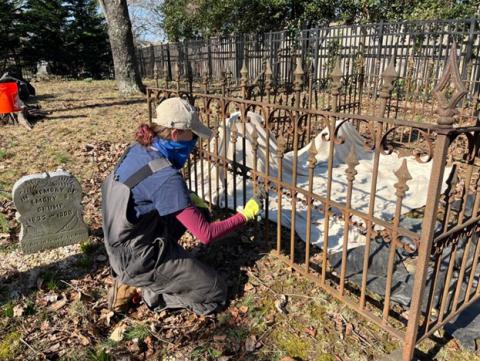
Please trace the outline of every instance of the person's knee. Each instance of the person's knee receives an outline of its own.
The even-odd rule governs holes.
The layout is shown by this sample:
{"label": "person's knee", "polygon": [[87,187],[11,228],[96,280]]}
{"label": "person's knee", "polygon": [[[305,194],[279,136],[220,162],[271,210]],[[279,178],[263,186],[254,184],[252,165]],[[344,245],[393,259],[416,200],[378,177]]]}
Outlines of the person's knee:
{"label": "person's knee", "polygon": [[217,275],[215,284],[212,290],[212,301],[215,302],[220,303],[224,303],[227,299],[227,285],[223,278]]}

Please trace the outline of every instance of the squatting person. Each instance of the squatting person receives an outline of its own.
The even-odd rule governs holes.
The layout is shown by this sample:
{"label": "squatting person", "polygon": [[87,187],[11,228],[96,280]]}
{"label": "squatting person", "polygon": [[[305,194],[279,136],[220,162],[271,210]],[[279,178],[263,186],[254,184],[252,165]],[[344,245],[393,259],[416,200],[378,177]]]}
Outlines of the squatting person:
{"label": "squatting person", "polygon": [[115,282],[109,293],[109,307],[118,311],[124,307],[137,288],[141,288],[143,300],[149,308],[157,311],[168,308],[188,308],[198,314],[209,314],[226,301],[226,286],[214,270],[191,256],[177,242],[187,228],[202,243],[207,244],[228,233],[255,217],[260,212],[261,204],[256,198],[250,199],[243,210],[227,219],[210,223],[199,208],[207,206],[196,194],[190,193],[179,171],[185,164],[199,137],[206,139],[211,138],[211,130],[202,124],[195,109],[186,100],[179,98],[170,98],[160,103],[156,109],[156,116],[150,125],[141,124],[136,133],[136,142],[126,152],[102,186],[102,207],[105,244]]}

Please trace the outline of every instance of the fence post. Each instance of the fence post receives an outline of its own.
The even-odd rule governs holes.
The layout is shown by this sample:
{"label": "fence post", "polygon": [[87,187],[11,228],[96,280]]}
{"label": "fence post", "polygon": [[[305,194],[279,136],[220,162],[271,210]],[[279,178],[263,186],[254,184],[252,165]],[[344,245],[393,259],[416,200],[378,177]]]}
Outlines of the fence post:
{"label": "fence post", "polygon": [[149,72],[152,77],[154,77],[154,72],[155,64],[155,52],[153,44],[150,44],[149,48],[150,50],[150,63]]}
{"label": "fence post", "polygon": [[300,107],[301,94],[303,83],[303,78],[304,72],[302,68],[302,59],[301,57],[297,57],[296,62],[296,67],[294,71],[294,80],[295,102],[295,107]]}
{"label": "fence post", "polygon": [[157,89],[159,86],[159,72],[156,61],[153,65],[153,76],[155,81],[155,85]]}
{"label": "fence post", "polygon": [[241,76],[240,81],[241,91],[241,95],[243,99],[247,99],[248,75],[248,69],[246,64],[246,60],[244,57],[243,65],[240,71]]}
{"label": "fence post", "polygon": [[207,94],[208,94],[209,80],[209,75],[208,71],[205,71],[203,77],[203,81],[204,93]]}
{"label": "fence post", "polygon": [[169,72],[168,63],[165,62],[164,64],[163,73],[165,84],[165,88],[168,89],[169,81]]}
{"label": "fence post", "polygon": [[356,85],[358,93],[358,114],[362,114],[362,103],[364,91],[365,81],[366,52],[366,40],[367,34],[365,26],[359,24],[361,34],[359,47],[360,59],[358,62],[356,71],[358,71],[358,76]]}
{"label": "fence post", "polygon": [[271,67],[270,61],[267,61],[265,67],[265,73],[264,71],[265,79],[265,90],[267,98],[267,101],[269,104],[270,100],[270,96],[272,88],[272,83],[273,85],[272,79],[272,75],[273,75]]}
{"label": "fence post", "polygon": [[160,50],[160,62],[159,69],[162,69],[162,72],[165,67],[164,56],[164,52],[163,47],[164,49],[164,44],[160,44],[159,46]]}
{"label": "fence post", "polygon": [[177,61],[175,64],[175,77],[177,92],[179,92],[180,88],[180,82],[181,78],[180,73],[180,67]]}
{"label": "fence post", "polygon": [[168,71],[167,72],[168,80],[169,80],[173,79],[172,72],[171,60],[170,51],[170,44],[167,44],[167,49],[166,47],[167,55],[167,67]]}
{"label": "fence post", "polygon": [[182,68],[183,72],[186,76],[188,80],[189,72],[189,56],[188,51],[189,49],[188,44],[188,40],[185,40],[183,43],[184,62]]}
{"label": "fence post", "polygon": [[[403,361],[410,361],[413,357],[419,329],[419,323],[422,311],[422,302],[424,294],[427,275],[435,230],[438,206],[440,199],[444,173],[444,168],[447,157],[447,153],[450,142],[449,132],[453,128],[455,109],[459,101],[465,96],[467,92],[461,80],[457,63],[456,44],[453,43],[448,61],[443,74],[434,90],[434,95],[438,102],[437,111],[439,115],[437,134],[435,144],[432,168],[428,188],[426,205],[424,215],[414,283],[412,293],[412,300],[409,312],[409,318],[403,346]],[[453,83],[454,91],[451,98],[447,98],[450,82]]]}
{"label": "fence post", "polygon": [[211,40],[210,36],[207,41],[208,62],[208,74],[209,78],[213,78],[213,74],[212,59]]}
{"label": "fence post", "polygon": [[243,51],[240,50],[240,38],[237,34],[235,37],[235,66],[234,70],[235,84],[238,84],[238,81],[240,73],[239,69],[241,68]]}
{"label": "fence post", "polygon": [[193,71],[192,66],[190,61],[189,60],[186,64],[187,70],[187,75],[186,73],[188,84],[188,89],[190,96],[193,96]]}
{"label": "fence post", "polygon": [[[321,278],[321,284],[324,285],[326,281],[328,261],[328,250],[330,219],[330,207],[332,188],[333,164],[334,152],[334,135],[336,122],[334,118],[330,117],[328,120],[328,126],[329,130],[328,137],[329,149],[327,177],[326,200],[324,204],[324,220],[323,225],[324,233],[322,247],[323,253],[322,257]],[[342,80],[343,76],[341,68],[341,61],[339,57],[330,76],[332,80],[331,87],[331,112],[337,112],[340,92],[342,85]]]}
{"label": "fence post", "polygon": [[313,57],[313,61],[312,63],[314,72],[313,73],[313,81],[319,77],[318,64],[319,55],[320,35],[320,29],[318,28],[316,29],[315,44],[315,49]]}
{"label": "fence post", "polygon": [[226,97],[226,89],[227,81],[226,72],[224,69],[221,73],[221,90],[223,98],[225,95]]}

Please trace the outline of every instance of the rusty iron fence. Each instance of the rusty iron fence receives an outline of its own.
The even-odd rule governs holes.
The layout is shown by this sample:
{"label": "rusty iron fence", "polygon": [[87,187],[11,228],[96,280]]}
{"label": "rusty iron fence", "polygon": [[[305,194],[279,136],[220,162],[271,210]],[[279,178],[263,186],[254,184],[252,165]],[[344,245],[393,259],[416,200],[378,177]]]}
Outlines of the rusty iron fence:
{"label": "rusty iron fence", "polygon": [[[393,59],[383,70],[380,83],[371,90],[375,112],[367,115],[343,105],[347,102],[342,84],[349,77],[342,72],[343,60],[339,58],[329,74],[328,107],[311,107],[304,86],[310,79],[302,70],[302,61],[298,59],[294,73],[291,102],[281,103],[272,95],[267,70],[265,86],[256,98],[251,96],[247,68],[242,72],[239,93],[230,94],[224,77],[219,92],[211,91],[207,77],[199,88],[181,89],[179,78],[173,87],[149,88],[147,92],[150,118],[157,103],[168,97],[181,96],[189,99],[199,110],[202,120],[215,131],[211,142],[201,141],[189,162],[185,175],[190,188],[212,204],[233,209],[246,203],[249,184],[257,192],[265,193],[267,206],[274,200],[277,213],[272,217],[270,206],[265,207],[264,219],[257,223],[257,238],[271,244],[276,254],[288,266],[311,280],[331,295],[379,326],[402,343],[404,361],[411,360],[416,345],[442,327],[460,312],[480,298],[480,273],[478,266],[480,251],[480,125],[471,117],[468,123],[463,122],[458,108],[474,106],[464,101],[468,91],[457,61],[457,50],[454,43],[434,88],[430,121],[421,123],[403,119],[390,107],[402,64]],[[368,206],[360,209],[352,202],[352,194],[356,192],[359,159],[353,147],[345,159],[345,193],[340,195],[334,193],[334,160],[341,145],[348,141],[340,131],[346,123],[351,124],[362,136],[364,148],[371,154],[371,182],[365,198]],[[384,165],[382,156],[394,153],[404,159],[394,173],[397,180],[390,196],[394,206],[393,215],[385,216],[377,212],[379,175]],[[412,181],[406,158],[419,166],[428,177],[427,194],[412,195],[425,198],[425,204],[408,213],[418,222],[416,229],[406,226],[403,204]],[[383,270],[383,290],[373,289],[370,277],[378,242],[385,246],[388,254]],[[327,146],[328,153],[321,192],[313,188],[318,151],[315,146],[318,136]],[[352,231],[362,235],[365,244],[360,249],[361,266],[357,278],[350,277],[353,260],[349,246]],[[333,266],[333,254],[328,251],[332,236],[331,222],[333,218],[340,222],[343,232],[341,249],[337,253],[337,266]],[[299,186],[297,173],[301,147],[308,147],[307,182]],[[322,247],[312,246],[313,212],[322,213]],[[402,283],[396,278],[401,264],[409,264],[410,280]],[[306,208],[306,229],[298,229],[299,206]],[[393,296],[399,286],[405,288],[408,302],[402,304]],[[227,133],[227,120],[235,113],[240,124]],[[283,169],[288,151],[293,164],[289,170]],[[288,228],[282,220],[282,212],[287,209],[290,217]],[[264,119],[252,129],[252,118],[256,114]],[[232,153],[221,143],[222,139],[231,141]],[[301,231],[305,236],[305,243],[297,237]],[[254,158],[249,164],[246,160],[248,155]],[[270,148],[273,140],[277,148]],[[228,195],[229,187],[235,191]]]}
{"label": "rusty iron fence", "polygon": [[272,32],[264,34],[249,34],[163,44],[138,49],[140,69],[144,77],[160,78],[172,81],[180,77],[200,84],[206,76],[220,91],[221,83],[225,80],[227,90],[237,91],[241,90],[242,73],[246,69],[252,80],[252,84],[263,90],[269,84],[272,93],[283,94],[293,92],[296,62],[300,58],[305,74],[305,83],[310,85],[309,105],[317,109],[328,109],[330,102],[328,90],[331,86],[329,76],[338,58],[342,59],[341,70],[344,75],[341,93],[343,106],[360,114],[374,114],[381,73],[392,58],[396,59],[397,78],[386,112],[395,113],[394,118],[415,121],[427,121],[435,106],[432,101],[434,82],[440,75],[452,42],[455,41],[459,49],[459,68],[464,84],[469,92],[460,105],[464,118],[474,117],[479,108],[480,86],[480,19],[461,19],[455,20],[408,21],[390,23],[360,24],[336,26],[308,29],[292,34],[287,31]]}

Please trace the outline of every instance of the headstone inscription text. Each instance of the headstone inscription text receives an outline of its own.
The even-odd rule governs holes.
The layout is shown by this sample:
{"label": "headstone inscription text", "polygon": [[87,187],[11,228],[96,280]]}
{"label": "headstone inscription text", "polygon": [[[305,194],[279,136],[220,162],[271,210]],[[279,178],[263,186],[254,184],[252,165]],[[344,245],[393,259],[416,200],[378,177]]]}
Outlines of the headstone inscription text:
{"label": "headstone inscription text", "polygon": [[14,203],[17,210],[17,217],[21,224],[20,242],[23,253],[32,253],[76,243],[88,239],[88,229],[82,218],[82,210],[81,201],[82,191],[79,182],[70,173],[63,171],[51,172],[24,176],[15,183],[12,193]]}

